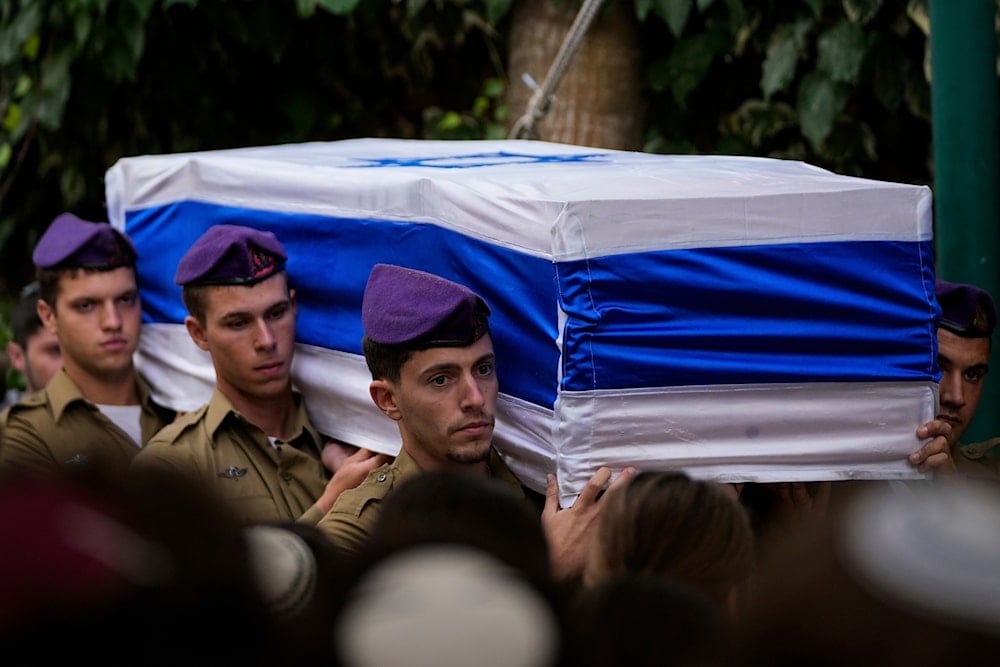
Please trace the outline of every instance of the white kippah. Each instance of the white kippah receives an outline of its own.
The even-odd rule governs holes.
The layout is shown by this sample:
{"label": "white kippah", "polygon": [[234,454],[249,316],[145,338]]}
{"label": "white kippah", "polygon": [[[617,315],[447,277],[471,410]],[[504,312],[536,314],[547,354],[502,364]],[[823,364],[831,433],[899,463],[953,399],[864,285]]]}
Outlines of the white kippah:
{"label": "white kippah", "polygon": [[317,575],[317,565],[315,556],[304,539],[292,531],[269,525],[255,525],[245,528],[249,549],[250,562],[263,597],[274,614],[281,615],[298,613],[311,599],[315,592]]}
{"label": "white kippah", "polygon": [[538,667],[554,664],[558,646],[558,631],[554,614],[540,593],[517,576],[514,571],[487,553],[464,546],[437,545],[410,548],[376,565],[360,581],[335,630],[335,640],[345,663],[352,667],[425,667],[469,666]]}
{"label": "white kippah", "polygon": [[914,484],[892,483],[868,489],[853,501],[845,517],[841,545],[845,565],[860,585],[887,604],[934,621],[997,636],[1000,632],[1000,487],[972,480],[941,480]]}

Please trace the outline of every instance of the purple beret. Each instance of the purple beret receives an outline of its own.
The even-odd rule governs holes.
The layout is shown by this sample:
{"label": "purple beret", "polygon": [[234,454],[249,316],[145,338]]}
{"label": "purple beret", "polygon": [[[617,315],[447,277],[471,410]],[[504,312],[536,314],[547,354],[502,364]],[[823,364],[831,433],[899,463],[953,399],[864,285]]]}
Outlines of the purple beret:
{"label": "purple beret", "polygon": [[996,325],[996,310],[993,300],[987,291],[970,284],[951,283],[937,278],[936,283],[936,298],[942,310],[939,326],[960,336],[974,338],[990,337]]}
{"label": "purple beret", "polygon": [[374,342],[387,345],[403,345],[416,348],[463,346],[471,345],[489,331],[488,322],[489,308],[483,299],[464,286],[433,274],[389,264],[377,264],[371,271],[363,297],[362,308],[362,323],[367,337]]}
{"label": "purple beret", "polygon": [[287,259],[286,251],[273,233],[239,225],[219,224],[208,229],[200,238],[196,240],[180,260],[174,279],[176,284],[184,286],[195,285],[252,285],[282,270]]}
{"label": "purple beret", "polygon": [[136,251],[127,236],[107,223],[85,221],[70,213],[63,213],[56,217],[39,240],[33,252],[32,259],[35,266],[41,269],[64,268],[81,268],[112,269],[122,266],[131,266],[135,263]]}

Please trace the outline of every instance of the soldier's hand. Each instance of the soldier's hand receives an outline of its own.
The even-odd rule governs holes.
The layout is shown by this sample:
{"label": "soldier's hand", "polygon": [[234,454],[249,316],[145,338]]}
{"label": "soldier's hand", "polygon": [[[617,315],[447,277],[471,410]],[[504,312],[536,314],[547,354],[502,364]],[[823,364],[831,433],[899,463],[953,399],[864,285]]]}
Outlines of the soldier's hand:
{"label": "soldier's hand", "polygon": [[365,448],[357,448],[354,452],[340,462],[334,475],[328,482],[321,498],[317,500],[316,504],[324,513],[328,512],[343,491],[357,486],[362,483],[369,473],[384,464],[392,461],[394,457],[386,454],[374,452]]}
{"label": "soldier's hand", "polygon": [[950,451],[951,425],[943,420],[934,419],[918,427],[916,434],[920,440],[931,439],[920,448],[909,455],[908,461],[922,472],[928,472],[948,474],[955,474],[957,470]]}
{"label": "soldier's hand", "polygon": [[602,506],[600,499],[602,491],[610,492],[622,485],[635,475],[635,467],[626,467],[609,486],[612,473],[609,467],[601,467],[589,481],[571,507],[560,509],[558,486],[555,474],[549,474],[547,478],[546,499],[542,515],[542,525],[550,550],[550,558],[553,576],[558,580],[569,581],[582,576],[591,535],[596,528]]}

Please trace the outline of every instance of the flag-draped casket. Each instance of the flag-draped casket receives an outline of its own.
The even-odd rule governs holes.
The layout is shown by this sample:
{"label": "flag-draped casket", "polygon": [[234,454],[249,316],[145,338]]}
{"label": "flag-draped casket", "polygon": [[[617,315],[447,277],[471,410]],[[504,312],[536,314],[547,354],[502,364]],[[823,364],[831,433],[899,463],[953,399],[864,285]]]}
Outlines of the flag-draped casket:
{"label": "flag-draped casket", "polygon": [[397,426],[374,408],[368,393],[369,376],[361,351],[360,301],[370,268],[378,262],[396,263],[442,275],[472,287],[490,303],[501,390],[494,443],[526,484],[542,490],[547,472],[557,472],[562,500],[570,502],[597,467],[682,468],[695,477],[726,481],[787,481],[918,477],[904,457],[919,446],[915,428],[934,415],[937,396],[932,200],[928,187],[846,177],[797,161],[729,156],[666,156],[529,141],[357,140],[122,158],[105,175],[110,222],[130,234],[136,246],[145,325],[136,363],[155,388],[156,399],[178,410],[191,410],[208,399],[214,380],[210,359],[188,339],[175,268],[186,248],[212,224],[235,223],[274,231],[289,253],[288,271],[299,303],[295,381],[317,426],[329,436],[392,454],[400,447]]}

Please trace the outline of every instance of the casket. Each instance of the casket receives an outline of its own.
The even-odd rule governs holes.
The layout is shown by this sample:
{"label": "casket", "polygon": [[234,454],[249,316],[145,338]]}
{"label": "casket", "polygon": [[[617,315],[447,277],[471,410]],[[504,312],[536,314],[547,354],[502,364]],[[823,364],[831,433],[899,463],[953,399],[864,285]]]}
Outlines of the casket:
{"label": "casket", "polygon": [[501,385],[494,444],[526,485],[543,491],[547,472],[557,473],[562,501],[569,504],[597,468],[683,469],[693,476],[723,482],[917,478],[905,455],[920,447],[914,431],[936,413],[937,368],[931,191],[920,186],[847,177],[799,161],[733,156],[666,156],[522,140],[466,141],[352,140],[122,158],[105,174],[109,221],[130,235],[137,249],[144,327],[136,362],[160,402],[179,410],[192,410],[209,398],[215,380],[210,360],[189,338],[182,321],[187,314],[173,278],[180,256],[212,224],[236,223],[274,231],[289,252],[288,272],[299,303],[294,380],[318,429],[332,437],[393,455],[399,448],[398,428],[372,405],[361,345],[360,303],[369,271],[376,262],[394,263],[432,272],[471,286],[489,302]]}

